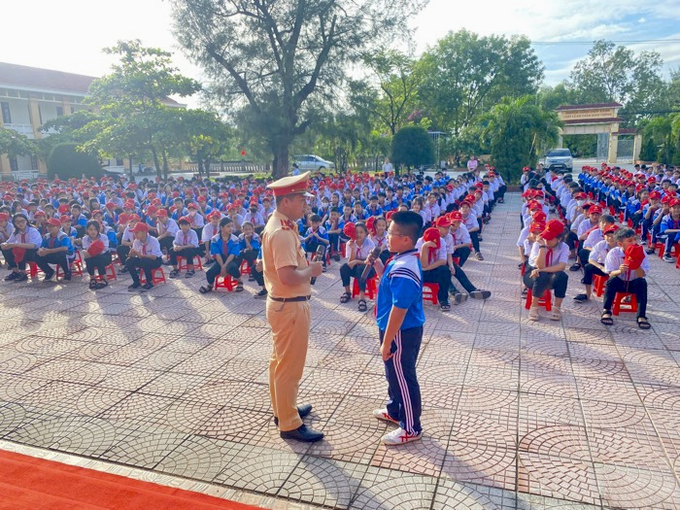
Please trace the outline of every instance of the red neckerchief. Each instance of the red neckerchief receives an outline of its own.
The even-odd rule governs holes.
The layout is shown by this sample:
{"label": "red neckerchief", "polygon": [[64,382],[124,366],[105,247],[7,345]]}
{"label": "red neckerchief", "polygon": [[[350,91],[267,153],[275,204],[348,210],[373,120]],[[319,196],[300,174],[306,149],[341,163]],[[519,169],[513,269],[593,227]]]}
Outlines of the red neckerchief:
{"label": "red neckerchief", "polygon": [[552,262],[553,250],[552,248],[549,248],[546,254],[546,262],[545,267],[550,267],[552,266]]}

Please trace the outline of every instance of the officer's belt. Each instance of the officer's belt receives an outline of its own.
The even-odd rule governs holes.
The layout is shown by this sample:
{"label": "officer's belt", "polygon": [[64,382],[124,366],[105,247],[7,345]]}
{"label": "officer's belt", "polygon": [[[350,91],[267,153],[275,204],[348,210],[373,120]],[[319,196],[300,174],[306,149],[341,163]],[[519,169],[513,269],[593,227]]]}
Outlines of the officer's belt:
{"label": "officer's belt", "polygon": [[279,298],[271,296],[269,296],[269,300],[270,299],[277,302],[295,302],[308,301],[311,299],[311,295],[307,295],[309,296],[300,296],[288,298]]}

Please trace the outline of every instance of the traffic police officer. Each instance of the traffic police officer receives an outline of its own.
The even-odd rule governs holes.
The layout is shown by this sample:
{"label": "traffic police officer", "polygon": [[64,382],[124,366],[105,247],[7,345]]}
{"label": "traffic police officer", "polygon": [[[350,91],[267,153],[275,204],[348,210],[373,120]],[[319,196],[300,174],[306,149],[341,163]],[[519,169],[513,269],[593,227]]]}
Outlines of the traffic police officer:
{"label": "traffic police officer", "polygon": [[307,197],[313,197],[307,190],[310,172],[295,176],[285,177],[269,185],[276,200],[276,210],[271,216],[262,234],[262,260],[264,281],[268,294],[266,315],[272,331],[273,347],[269,368],[269,381],[271,401],[276,423],[279,427],[281,437],[307,442],[320,441],[323,437],[323,433],[308,429],[300,419],[311,412],[312,405],[296,406],[298,386],[302,376],[306,357],[311,319],[310,304],[311,278],[321,275],[322,262],[312,262],[308,265],[299,237],[296,221],[303,217]]}

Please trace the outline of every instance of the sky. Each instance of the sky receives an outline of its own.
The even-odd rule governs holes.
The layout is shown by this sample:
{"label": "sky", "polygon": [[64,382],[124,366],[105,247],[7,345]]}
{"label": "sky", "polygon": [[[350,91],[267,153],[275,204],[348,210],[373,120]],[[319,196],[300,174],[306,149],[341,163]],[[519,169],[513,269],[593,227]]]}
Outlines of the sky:
{"label": "sky", "polygon": [[[532,40],[534,49],[546,67],[544,83],[554,85],[567,78],[574,63],[586,55],[594,40],[605,39],[624,43],[634,51],[657,50],[665,61],[664,74],[680,67],[680,3],[676,0],[659,0],[652,2],[625,0],[479,0],[468,2],[449,0],[430,0],[429,4],[412,22],[416,52],[421,53],[449,32],[464,28],[480,34],[526,35]],[[111,2],[84,0],[33,0],[29,2],[3,2],[0,36],[0,61],[95,76],[106,74],[112,62],[111,57],[101,53],[102,47],[111,46],[121,39],[140,39],[144,45],[162,48],[172,52],[175,65],[185,74],[200,80],[200,71],[185,58],[172,33],[171,8],[168,0],[118,0]]]}

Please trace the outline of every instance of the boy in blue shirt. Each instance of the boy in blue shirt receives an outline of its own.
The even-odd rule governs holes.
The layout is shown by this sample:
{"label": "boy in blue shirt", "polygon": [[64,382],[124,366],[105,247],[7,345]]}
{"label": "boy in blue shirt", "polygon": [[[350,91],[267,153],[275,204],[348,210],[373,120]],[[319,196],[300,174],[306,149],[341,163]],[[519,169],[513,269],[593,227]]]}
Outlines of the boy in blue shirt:
{"label": "boy in blue shirt", "polygon": [[[311,227],[306,230],[305,236],[301,238],[301,241],[304,245],[305,252],[308,254],[314,254],[319,246],[322,245],[327,249],[330,243],[328,235],[325,228],[321,226],[322,220],[321,216],[315,214],[310,217]],[[323,271],[326,272],[326,256],[323,259]]]}
{"label": "boy in blue shirt", "polygon": [[243,292],[243,283],[241,279],[240,264],[240,243],[239,238],[233,235],[233,222],[231,218],[226,217],[221,219],[219,224],[220,232],[211,239],[210,252],[214,257],[216,261],[206,273],[206,277],[208,285],[200,286],[199,293],[204,294],[212,291],[215,281],[218,276],[225,276],[229,275],[235,279],[237,284],[236,288],[236,292]]}
{"label": "boy in blue shirt", "polygon": [[75,253],[71,238],[61,230],[61,221],[55,218],[51,218],[47,223],[48,234],[44,236],[41,246],[38,250],[35,259],[36,264],[45,274],[44,281],[49,281],[54,277],[55,272],[50,266],[50,264],[55,264],[61,267],[64,272],[64,280],[70,281],[72,277],[70,263]]}
{"label": "boy in blue shirt", "polygon": [[386,408],[373,411],[373,417],[400,425],[397,429],[383,436],[382,443],[388,445],[397,445],[420,439],[423,435],[420,421],[421,409],[420,389],[416,374],[416,364],[421,344],[425,319],[422,303],[422,269],[418,252],[415,247],[423,226],[422,217],[417,213],[409,211],[393,213],[387,236],[389,251],[395,254],[385,267],[378,258],[372,265],[381,278],[376,307],[376,319],[380,331],[381,353],[385,366],[389,398]]}

